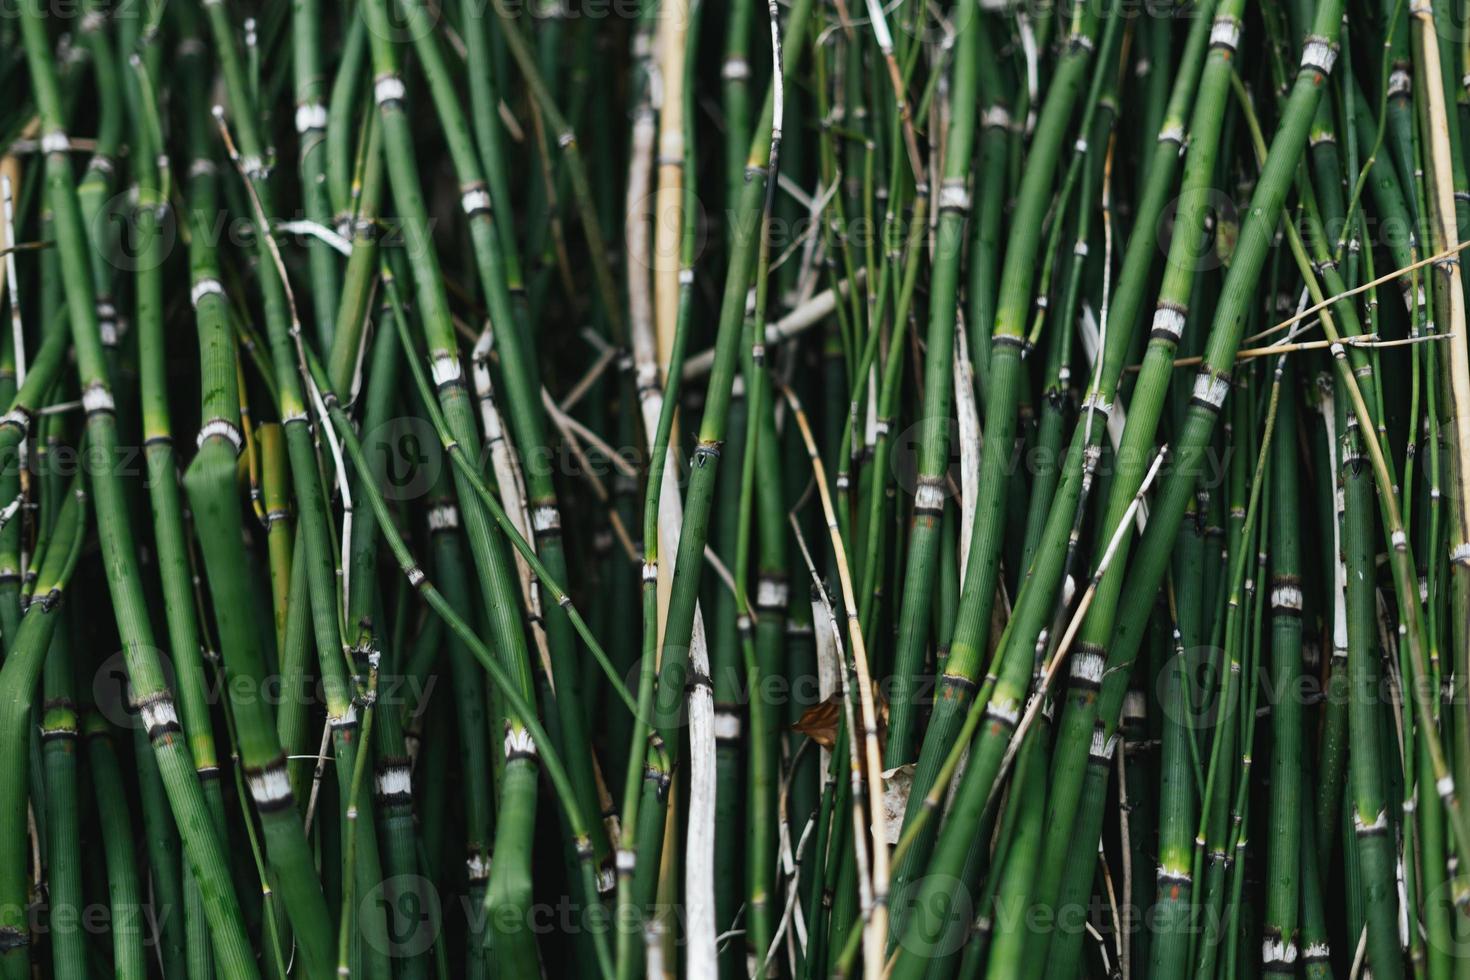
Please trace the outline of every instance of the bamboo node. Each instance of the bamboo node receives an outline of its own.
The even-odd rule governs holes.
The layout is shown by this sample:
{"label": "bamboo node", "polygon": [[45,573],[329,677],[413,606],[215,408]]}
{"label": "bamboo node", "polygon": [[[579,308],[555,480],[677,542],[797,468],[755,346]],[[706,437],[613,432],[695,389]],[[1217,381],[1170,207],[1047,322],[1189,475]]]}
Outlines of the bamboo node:
{"label": "bamboo node", "polygon": [[254,182],[260,182],[265,180],[269,177],[271,168],[267,165],[262,157],[255,155],[250,155],[241,159],[240,168],[247,178]]}
{"label": "bamboo node", "polygon": [[218,278],[206,277],[199,280],[194,284],[191,290],[191,303],[196,310],[203,298],[209,295],[217,295],[224,297],[224,288]]}
{"label": "bamboo node", "polygon": [[267,812],[284,808],[292,803],[293,795],[284,757],[279,757],[258,770],[246,768],[246,781],[258,809]]}
{"label": "bamboo node", "polygon": [[558,508],[554,505],[540,505],[533,510],[531,516],[534,533],[540,535],[558,532],[561,526]]}
{"label": "bamboo node", "polygon": [[1364,822],[1355,807],[1353,813],[1354,831],[1358,837],[1380,836],[1387,833],[1388,825],[1386,809],[1380,809],[1371,822]]}
{"label": "bamboo node", "polygon": [[405,88],[402,80],[397,74],[390,73],[379,76],[374,82],[374,95],[377,105],[383,107],[402,102],[405,96]]}
{"label": "bamboo node", "polygon": [[741,738],[743,727],[743,720],[741,714],[735,709],[728,707],[717,708],[714,715],[713,724],[714,738],[718,741],[730,742],[737,741]]}
{"label": "bamboo node", "polygon": [[67,153],[71,144],[65,130],[56,130],[47,133],[42,137],[40,145],[42,152],[46,154]]}
{"label": "bamboo node", "polygon": [[146,731],[150,739],[155,739],[162,735],[181,730],[178,717],[171,697],[166,690],[138,700],[137,706]]}
{"label": "bamboo node", "polygon": [[1265,964],[1275,963],[1292,964],[1298,959],[1298,947],[1294,941],[1268,936],[1262,942],[1262,959]]}
{"label": "bamboo node", "polygon": [[411,798],[411,774],[408,766],[401,764],[383,766],[376,775],[376,789],[379,800],[388,804],[399,804],[408,802]]}
{"label": "bamboo node", "polygon": [[461,207],[467,216],[473,217],[480,213],[487,213],[491,211],[491,199],[485,185],[480,181],[465,188],[461,196]]}
{"label": "bamboo node", "polygon": [[764,575],[758,580],[756,608],[763,611],[768,610],[784,610],[788,603],[789,588],[785,580],[778,576]]}
{"label": "bamboo node", "polygon": [[462,373],[457,356],[451,353],[441,353],[434,358],[431,365],[431,376],[436,387],[460,381]]}
{"label": "bamboo node", "polygon": [[1021,713],[1021,703],[1011,698],[1001,699],[993,698],[986,706],[985,713],[986,717],[1010,727],[1014,727],[1018,723]]}
{"label": "bamboo node", "polygon": [[968,211],[970,206],[970,199],[966,179],[962,177],[951,177],[943,180],[940,187],[939,202],[939,212],[953,211],[962,213]]}
{"label": "bamboo node", "polygon": [[1223,14],[1216,17],[1212,24],[1209,43],[1211,47],[1218,47],[1234,52],[1238,45],[1241,31],[1241,25],[1239,19],[1228,14]]}
{"label": "bamboo node", "polygon": [[1011,118],[1007,108],[999,104],[988,106],[982,113],[982,128],[997,128],[1008,129],[1011,125]]}
{"label": "bamboo node", "polygon": [[207,440],[213,437],[222,437],[226,439],[232,444],[235,453],[238,457],[243,447],[243,440],[240,430],[229,420],[222,418],[215,418],[205,423],[200,429],[196,439],[196,448],[202,448]]}
{"label": "bamboo node", "polygon": [[1330,75],[1337,56],[1337,45],[1327,37],[1319,35],[1309,35],[1306,39],[1302,52],[1301,65],[1303,69],[1314,69],[1324,75]]}
{"label": "bamboo node", "polygon": [[1272,608],[1290,611],[1298,613],[1302,610],[1303,596],[1300,587],[1294,583],[1287,582],[1275,585],[1271,593],[1271,600]]}
{"label": "bamboo node", "polygon": [[1096,726],[1093,731],[1091,744],[1089,750],[1089,756],[1091,760],[1099,762],[1110,762],[1115,752],[1117,740],[1116,734],[1108,735],[1102,726]]}
{"label": "bamboo node", "polygon": [[111,413],[115,411],[115,407],[112,395],[104,383],[95,381],[82,392],[82,401],[85,412],[89,415],[100,412]]}
{"label": "bamboo node", "polygon": [[920,478],[915,492],[915,514],[933,514],[942,513],[945,499],[944,484],[942,477],[925,476]]}
{"label": "bamboo node", "polygon": [[1330,958],[1330,946],[1326,941],[1308,943],[1304,950],[1303,961],[1307,963],[1320,962],[1327,962]]}
{"label": "bamboo node", "polygon": [[1229,391],[1229,376],[1207,368],[1197,375],[1193,390],[1192,401],[1212,411],[1219,411]]}
{"label": "bamboo node", "polygon": [[431,508],[428,513],[427,518],[428,527],[431,532],[457,528],[459,524],[458,510],[454,503],[441,503]]}
{"label": "bamboo node", "polygon": [[295,114],[295,126],[298,134],[304,134],[325,129],[328,121],[327,107],[319,101],[315,101],[298,105]]}
{"label": "bamboo node", "polygon": [[507,761],[519,758],[527,758],[534,759],[538,756],[535,742],[529,730],[515,725],[507,724],[504,742],[504,754]]}
{"label": "bamboo node", "polygon": [[22,407],[18,407],[0,416],[0,427],[13,426],[19,429],[23,438],[29,429],[30,419],[29,413]]}
{"label": "bamboo node", "polygon": [[1094,390],[1089,393],[1084,402],[1082,407],[1084,411],[1091,411],[1101,416],[1105,419],[1109,418],[1114,404],[1103,399],[1101,391]]}

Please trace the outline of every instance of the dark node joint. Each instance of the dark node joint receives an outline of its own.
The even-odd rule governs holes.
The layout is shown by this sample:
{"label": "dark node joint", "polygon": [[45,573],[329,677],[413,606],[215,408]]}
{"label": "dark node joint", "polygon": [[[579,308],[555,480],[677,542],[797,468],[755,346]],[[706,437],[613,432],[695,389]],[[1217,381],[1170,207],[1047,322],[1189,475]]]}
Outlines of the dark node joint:
{"label": "dark node joint", "polygon": [[261,814],[282,812],[286,810],[295,808],[294,794],[288,793],[279,797],[255,802],[255,810]]}
{"label": "dark node joint", "polygon": [[151,742],[156,742],[172,735],[182,733],[182,729],[180,725],[177,721],[169,721],[152,726],[148,730],[148,736]]}
{"label": "dark node joint", "polygon": [[941,676],[941,684],[946,688],[972,694],[979,688],[976,681],[970,678],[959,675],[945,674]]}

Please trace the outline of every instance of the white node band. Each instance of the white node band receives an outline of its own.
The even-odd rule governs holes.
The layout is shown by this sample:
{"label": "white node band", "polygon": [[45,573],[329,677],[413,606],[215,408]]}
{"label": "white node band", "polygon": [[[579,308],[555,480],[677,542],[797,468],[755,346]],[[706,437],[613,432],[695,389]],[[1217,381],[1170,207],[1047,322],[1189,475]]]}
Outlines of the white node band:
{"label": "white node band", "polygon": [[95,384],[84,391],[82,395],[83,407],[88,414],[99,411],[115,411],[115,406],[113,398],[109,390],[101,384]]}
{"label": "white node band", "polygon": [[451,354],[442,354],[434,358],[431,367],[431,376],[436,386],[442,385],[449,382],[456,381],[461,378],[461,369],[457,357]]}
{"label": "white node band", "polygon": [[1225,378],[1210,372],[1201,372],[1196,379],[1193,391],[1193,398],[1217,409],[1223,405],[1229,389],[1229,381]]}
{"label": "white node band", "polygon": [[1224,47],[1235,50],[1239,43],[1241,28],[1240,23],[1236,18],[1223,15],[1216,18],[1212,25],[1210,39],[1210,47]]}
{"label": "white node band", "polygon": [[1072,678],[1097,684],[1101,683],[1105,669],[1105,659],[1100,653],[1089,651],[1080,651],[1073,654],[1070,673]]}
{"label": "white node band", "polygon": [[196,282],[191,290],[191,304],[197,308],[201,300],[207,295],[224,295],[224,290],[220,281],[215,278],[205,278]]}
{"label": "white node band", "polygon": [[1291,585],[1281,585],[1273,589],[1271,596],[1271,603],[1274,608],[1290,609],[1300,611],[1302,607],[1303,598],[1301,588]]}
{"label": "white node band", "polygon": [[941,185],[939,200],[939,207],[941,211],[948,210],[956,210],[965,211],[969,209],[971,199],[964,179],[958,180],[946,180]]}
{"label": "white node band", "polygon": [[1309,36],[1304,46],[1301,61],[1302,68],[1313,68],[1325,75],[1331,74],[1337,55],[1336,47],[1325,38],[1318,36]]}
{"label": "white node band", "polygon": [[1263,941],[1262,948],[1262,959],[1264,963],[1281,963],[1290,964],[1295,962],[1298,957],[1298,949],[1295,941],[1285,941],[1279,938],[1268,938]]}
{"label": "white node band", "polygon": [[268,806],[281,803],[291,798],[292,791],[290,782],[285,765],[271,765],[259,771],[247,774],[247,781],[252,797],[258,806]]}
{"label": "white node band", "polygon": [[328,121],[328,115],[326,106],[319,102],[303,104],[297,107],[295,114],[295,125],[298,133],[303,134],[311,131],[325,129]]}
{"label": "white node band", "polygon": [[529,731],[522,728],[511,727],[507,729],[504,741],[504,753],[507,758],[518,755],[536,755],[536,747],[534,739]]}
{"label": "white node band", "polygon": [[461,208],[468,215],[473,215],[480,211],[488,211],[491,207],[491,201],[488,191],[483,187],[476,187],[464,191],[461,197]]}
{"label": "white node band", "polygon": [[1176,343],[1182,334],[1186,320],[1184,312],[1174,307],[1160,307],[1155,310],[1152,323],[1152,335],[1165,335]]}
{"label": "white node band", "polygon": [[225,438],[232,444],[237,455],[242,450],[243,446],[242,436],[238,428],[226,419],[218,418],[209,421],[202,426],[196,438],[196,448],[201,448],[210,437],[221,436]]}
{"label": "white node band", "polygon": [[177,726],[179,722],[177,714],[171,699],[165,697],[151,701],[141,706],[140,713],[145,729],[150,732],[154,729],[161,726]]}
{"label": "white node band", "polygon": [[400,77],[396,75],[384,75],[377,79],[374,86],[374,95],[376,103],[380,106],[394,102],[402,101],[405,94],[405,87]]}
{"label": "white node band", "polygon": [[923,482],[917,487],[915,495],[915,505],[918,510],[937,510],[943,508],[944,498],[944,493],[940,486],[937,482]]}
{"label": "white node band", "polygon": [[785,581],[763,578],[758,582],[756,603],[758,608],[784,608],[787,604],[789,596],[789,587]]}
{"label": "white node band", "polygon": [[384,797],[405,796],[411,794],[411,774],[408,766],[387,766],[377,774],[376,783],[378,795]]}
{"label": "white node band", "polygon": [[1089,753],[1091,757],[1100,760],[1111,760],[1115,751],[1117,739],[1115,735],[1106,737],[1102,728],[1094,728]]}
{"label": "white node band", "polygon": [[743,723],[742,716],[737,712],[732,710],[715,712],[713,723],[714,737],[718,740],[729,741],[739,739],[742,733]]}
{"label": "white node band", "polygon": [[430,509],[427,519],[429,529],[433,531],[457,528],[459,524],[457,507],[452,504],[441,504]]}

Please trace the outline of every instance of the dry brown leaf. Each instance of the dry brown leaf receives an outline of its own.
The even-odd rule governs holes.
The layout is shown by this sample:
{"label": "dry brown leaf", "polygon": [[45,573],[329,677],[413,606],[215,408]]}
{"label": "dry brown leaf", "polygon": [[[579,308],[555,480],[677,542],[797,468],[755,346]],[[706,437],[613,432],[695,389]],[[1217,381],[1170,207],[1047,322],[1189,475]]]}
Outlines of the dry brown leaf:
{"label": "dry brown leaf", "polygon": [[[834,747],[843,712],[841,691],[835,692],[826,699],[808,709],[796,723],[791,726],[794,731],[805,735],[822,747],[830,750]],[[885,742],[888,717],[888,706],[877,683],[873,683],[873,694],[878,726],[878,736],[880,743]]]}

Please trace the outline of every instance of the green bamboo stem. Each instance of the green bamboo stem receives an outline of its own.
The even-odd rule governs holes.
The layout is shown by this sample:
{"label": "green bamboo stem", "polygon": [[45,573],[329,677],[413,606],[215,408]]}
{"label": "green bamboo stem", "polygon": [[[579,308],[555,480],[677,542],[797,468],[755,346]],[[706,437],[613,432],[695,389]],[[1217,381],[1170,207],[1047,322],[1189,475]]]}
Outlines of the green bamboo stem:
{"label": "green bamboo stem", "polygon": [[1285,694],[1272,703],[1272,749],[1270,761],[1270,819],[1267,825],[1267,868],[1272,887],[1268,893],[1263,925],[1262,961],[1265,973],[1291,972],[1300,948],[1297,940],[1301,858],[1302,783],[1299,774],[1302,767],[1303,707],[1299,692],[1302,672],[1302,602],[1301,551],[1296,518],[1300,511],[1297,452],[1291,436],[1296,430],[1294,373],[1288,365],[1284,385],[1287,396],[1280,402],[1277,422],[1285,437],[1273,441],[1271,466],[1273,471],[1270,556],[1271,654],[1271,689]]}
{"label": "green bamboo stem", "polygon": [[[1244,327],[1246,301],[1253,295],[1270,243],[1267,229],[1274,224],[1305,144],[1307,131],[1321,94],[1321,84],[1333,65],[1340,10],[1330,2],[1319,5],[1310,40],[1241,228],[1209,334],[1204,361],[1197,376],[1198,397],[1192,400],[1176,437],[1176,468],[1169,474],[1152,509],[1151,521],[1129,572],[1129,591],[1117,605],[1123,562],[1117,563],[1111,589],[1105,583],[1078,640],[1107,650],[1101,694],[1092,682],[1074,685],[1060,724],[1048,825],[1053,840],[1088,837],[1096,823],[1093,815],[1085,814],[1082,832],[1073,827],[1084,772],[1086,747],[1096,737],[1109,738],[1149,611],[1168,558],[1168,551],[1201,468]],[[1068,939],[1053,955],[1048,970],[1065,976],[1081,939]],[[1154,420],[1139,413],[1137,396],[1123,437],[1128,446],[1133,429],[1151,441]],[[1108,510],[1116,513],[1119,491],[1133,481],[1122,478],[1115,483]],[[1059,862],[1042,871],[1043,879],[1061,884]],[[1094,733],[1094,722],[1100,720],[1103,728]],[[1138,391],[1147,390],[1141,374]]]}
{"label": "green bamboo stem", "polygon": [[[5,809],[0,814],[0,829],[7,857],[0,867],[0,964],[8,977],[29,976],[29,927],[26,920],[27,890],[26,816],[29,725],[35,690],[58,618],[55,614],[78,558],[86,525],[85,496],[74,487],[67,497],[42,561],[31,603],[21,621],[23,630],[16,635],[0,675],[0,731],[10,758],[21,761],[5,766]],[[117,851],[114,847],[110,855],[119,862],[133,859],[130,850]],[[118,969],[134,960],[133,946],[127,946]],[[136,959],[142,961],[141,935],[136,935]],[[114,904],[130,901],[123,894],[114,895]],[[137,908],[128,911],[137,928]],[[125,839],[121,846],[130,849],[130,842]],[[143,975],[139,961],[136,975]]]}
{"label": "green bamboo stem", "polygon": [[[971,202],[968,185],[976,118],[971,111],[959,111],[948,132],[942,179],[937,197],[939,224],[932,275],[923,394],[924,417],[920,420],[919,446],[903,600],[899,615],[899,644],[893,656],[893,686],[885,763],[890,767],[911,761],[914,752],[916,715],[914,700],[929,632],[930,605],[945,492],[942,482],[949,455],[949,422],[953,388],[953,351],[965,226]],[[956,37],[953,101],[966,108],[976,100],[979,86],[978,37],[982,29],[977,7],[964,8]],[[996,479],[998,450],[1010,444],[998,406],[993,415],[987,402],[987,419],[994,419],[995,436],[987,432],[984,475]],[[1051,181],[1048,146],[1053,153],[1062,136],[1059,131],[1053,144],[1044,142],[1035,149],[1035,175],[1028,206],[1038,210],[1043,186]],[[1084,21],[1067,62],[1075,73],[1085,69],[1093,39]],[[985,578],[996,556],[977,544],[970,555],[977,578]],[[1073,91],[1065,82],[1055,87],[1058,108],[1052,111],[1063,118],[1070,113]],[[1029,266],[1036,243],[1017,238],[1014,253]],[[1033,217],[1019,204],[1015,234]],[[1020,287],[1030,292],[1030,275]],[[989,595],[981,601],[988,612]],[[988,526],[977,518],[977,527]]]}
{"label": "green bamboo stem", "polygon": [[[206,817],[204,797],[195,778],[187,748],[182,742],[173,698],[163,680],[147,620],[123,491],[117,475],[105,464],[89,471],[101,529],[104,563],[124,646],[129,679],[148,731],[181,836],[186,858],[201,887],[221,968],[248,977],[256,973],[225,867],[222,847]],[[55,218],[59,246],[69,258],[63,264],[69,315],[84,397],[88,400],[87,441],[108,460],[116,454],[117,430],[87,266],[82,218],[64,149],[65,129],[55,65],[48,45],[43,15],[37,4],[27,4],[22,22],[28,63],[45,134],[50,138],[47,156],[47,193]]]}

